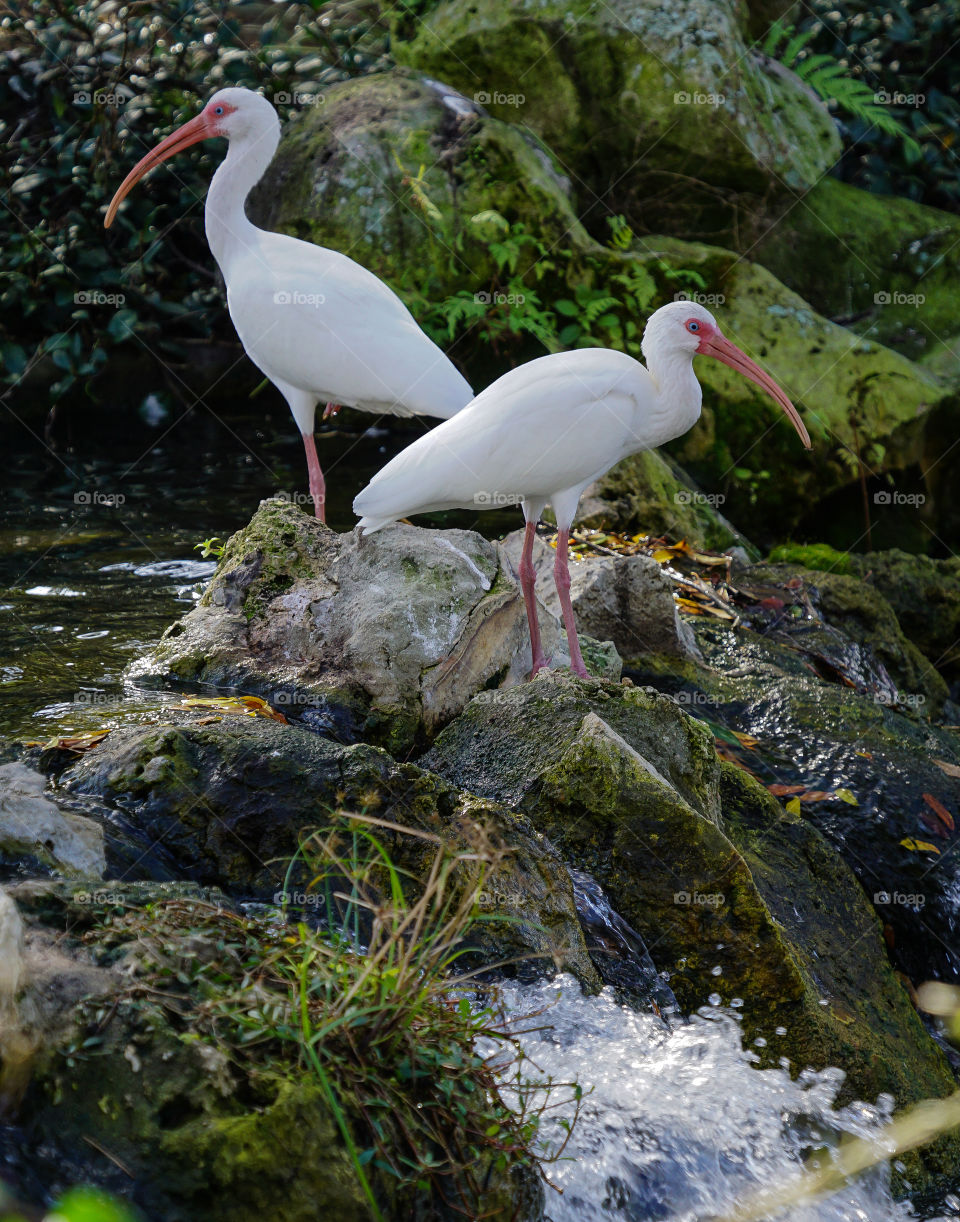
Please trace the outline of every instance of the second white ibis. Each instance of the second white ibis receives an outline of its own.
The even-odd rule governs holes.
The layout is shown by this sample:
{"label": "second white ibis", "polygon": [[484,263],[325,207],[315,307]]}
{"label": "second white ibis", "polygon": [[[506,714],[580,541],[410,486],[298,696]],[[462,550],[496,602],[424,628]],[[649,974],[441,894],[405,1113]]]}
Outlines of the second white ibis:
{"label": "second white ibis", "polygon": [[258,229],[246,216],[244,200],[269,166],[280,140],[280,123],[274,107],[263,97],[244,88],[226,88],[213,95],[198,115],[184,124],[143,157],[125,178],[109,205],[104,224],[109,228],[124,197],[143,176],[166,159],[200,141],[220,136],[228,140],[228,153],[213,177],[204,208],[207,240],[226,283],[229,312],[247,355],[284,396],[302,435],[308,463],[309,485],[317,517],[325,521],[325,484],[314,441],[315,405],[346,405],[381,414],[450,417],[472,399],[472,389],[445,354],[423,332],[399,297],[378,277],[343,254],[292,237]]}
{"label": "second white ibis", "polygon": [[527,523],[519,574],[529,623],[533,674],[550,663],[542,654],[532,558],[536,524],[548,502],[557,519],[558,541],[554,575],[563,614],[573,672],[586,678],[569,591],[568,536],[583,489],[628,455],[663,444],[691,429],[701,413],[702,392],[692,367],[696,354],[715,357],[756,383],[781,406],[807,448],[812,444],[800,416],[782,389],[736,345],[724,337],[711,313],[694,302],[680,301],[659,308],[648,321],[641,344],[647,367],[623,352],[592,347],[541,357],[508,372],[480,393],[464,410],[412,444],[386,465],[353,501],[364,534],[408,515],[457,508],[488,509],[520,503]]}

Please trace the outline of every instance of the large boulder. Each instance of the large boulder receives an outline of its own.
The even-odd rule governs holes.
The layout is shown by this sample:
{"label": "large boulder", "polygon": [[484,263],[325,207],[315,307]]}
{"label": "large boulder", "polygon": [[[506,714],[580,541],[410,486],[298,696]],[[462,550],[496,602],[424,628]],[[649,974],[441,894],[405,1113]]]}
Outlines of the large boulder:
{"label": "large boulder", "polygon": [[497,265],[485,243],[468,242],[471,218],[491,208],[550,247],[561,241],[590,242],[574,210],[569,179],[533,134],[489,116],[482,107],[448,87],[398,70],[334,85],[318,105],[311,107],[286,129],[277,155],[251,199],[252,213],[262,225],[344,251],[409,296],[428,287],[433,296],[486,288]]}
{"label": "large boulder", "polygon": [[960,362],[956,356],[960,324],[956,316],[955,288],[960,271],[960,217],[903,198],[876,195],[827,176],[805,195],[801,207],[791,207],[788,221],[773,225],[750,254],[825,315],[860,335],[895,349],[955,378],[960,377]]}
{"label": "large boulder", "polygon": [[[514,806],[551,837],[572,861],[584,864],[600,879],[615,905],[643,936],[683,1006],[703,1005],[711,995],[743,1009],[744,1032],[762,1057],[788,1057],[796,1068],[834,1064],[846,1069],[845,1096],[871,1098],[887,1090],[901,1103],[951,1092],[954,1081],[941,1052],[926,1032],[887,959],[878,923],[852,872],[811,824],[784,809],[751,775],[717,758],[709,729],[659,693],[550,675],[500,695],[497,703],[477,698],[439,737],[423,762],[451,781]],[[949,1156],[946,1146],[931,1154],[930,1167],[943,1169]]]}
{"label": "large boulder", "polygon": [[[344,1222],[453,1217],[426,1192],[398,1189],[397,1179],[368,1166],[378,1208],[372,1208],[356,1169],[356,1158],[373,1136],[344,1072],[325,1055],[326,1076],[316,1075],[295,1041],[281,1037],[290,1001],[289,984],[270,971],[285,950],[299,942],[272,919],[246,915],[216,894],[185,886],[119,885],[93,900],[63,884],[14,888],[30,940],[55,941],[65,974],[58,1030],[39,1051],[17,1116],[25,1141],[5,1154],[5,1169],[54,1194],[80,1179],[130,1199],[148,1216],[178,1222],[194,1220],[305,1222],[316,1217],[318,1204]],[[476,1206],[535,1222],[542,1218],[542,1188],[528,1167],[514,1165],[508,1174],[490,1166]],[[363,1064],[368,1075],[390,1080],[392,1106],[416,1114],[418,1081],[388,1054]],[[308,1001],[313,1018],[323,1017],[322,990]],[[90,981],[87,998],[75,992],[75,976]],[[255,980],[246,973],[258,955],[259,970]],[[34,970],[38,956],[27,952],[26,969]],[[259,1021],[259,1041],[244,1042]],[[312,985],[321,976],[315,961],[310,976]]]}
{"label": "large boulder", "polygon": [[[190,683],[239,688],[271,699],[276,705],[347,742],[362,737],[398,752],[432,736],[480,690],[519,682],[531,668],[529,636],[520,586],[508,560],[498,546],[468,531],[431,531],[400,524],[366,537],[331,532],[288,501],[265,500],[248,526],[229,539],[220,563],[198,606],[167,631],[154,651],[131,667],[130,676],[140,683]],[[554,616],[542,613],[544,648],[557,665],[569,664],[565,634]],[[584,640],[587,666],[618,678],[619,662],[612,647]]]}
{"label": "large boulder", "polygon": [[8,869],[18,862],[32,862],[34,869],[45,866],[73,876],[101,876],[106,866],[103,829],[95,822],[81,815],[60,809],[45,793],[46,777],[18,762],[0,763],[0,862]]}
{"label": "large boulder", "polygon": [[600,193],[639,194],[652,183],[663,190],[663,174],[685,175],[688,215],[695,203],[706,204],[695,184],[710,183],[716,211],[716,187],[759,194],[772,189],[806,190],[824,174],[840,153],[840,138],[826,109],[790,74],[768,72],[749,49],[742,6],[732,0],[672,6],[657,0],[576,0],[572,5],[550,0],[522,0],[506,5],[495,0],[444,0],[416,19],[401,11],[393,25],[393,51],[399,61],[456,86],[500,118],[523,125],[545,140],[577,178],[583,209],[593,205]]}

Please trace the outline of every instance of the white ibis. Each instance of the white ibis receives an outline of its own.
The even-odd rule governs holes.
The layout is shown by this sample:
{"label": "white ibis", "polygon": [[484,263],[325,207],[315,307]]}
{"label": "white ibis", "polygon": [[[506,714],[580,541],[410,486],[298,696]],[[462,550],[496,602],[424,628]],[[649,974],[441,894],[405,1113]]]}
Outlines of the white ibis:
{"label": "white ibis", "polygon": [[207,240],[225,281],[229,312],[246,353],[284,396],[302,435],[308,463],[309,486],[318,519],[325,521],[325,485],[313,438],[316,403],[326,401],[328,413],[341,404],[383,414],[450,417],[472,399],[472,389],[443,352],[425,335],[398,296],[378,277],[343,254],[298,239],[256,228],[245,215],[245,199],[273,159],[280,137],[280,122],[272,105],[263,97],[245,88],[226,88],[215,93],[197,116],[185,123],[143,157],[126,177],[109,204],[104,223],[109,228],[123,199],[141,178],[166,159],[200,141],[220,136],[228,140],[228,153],[213,177],[204,208]]}
{"label": "white ibis", "polygon": [[456,415],[410,445],[386,465],[354,499],[362,533],[372,532],[411,514],[459,508],[486,509],[521,503],[527,524],[519,574],[526,606],[532,649],[532,675],[549,664],[542,651],[535,598],[532,556],[536,524],[549,501],[557,519],[558,539],[554,576],[562,608],[573,672],[586,678],[569,592],[568,536],[583,490],[625,456],[661,445],[689,430],[701,414],[702,391],[692,368],[697,353],[715,357],[755,382],[781,406],[808,449],[812,445],[798,412],[774,380],[722,334],[709,310],[686,300],[659,308],[647,322],[641,346],[647,366],[621,352],[596,347],[553,354],[530,361],[499,378]]}

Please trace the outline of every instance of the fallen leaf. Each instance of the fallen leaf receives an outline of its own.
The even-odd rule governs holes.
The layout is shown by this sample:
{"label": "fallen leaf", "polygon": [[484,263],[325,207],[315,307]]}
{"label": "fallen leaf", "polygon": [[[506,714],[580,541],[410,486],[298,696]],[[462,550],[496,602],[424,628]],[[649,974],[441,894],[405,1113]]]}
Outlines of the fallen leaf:
{"label": "fallen leaf", "polygon": [[90,732],[81,735],[52,738],[39,745],[46,749],[62,749],[80,753],[89,750],[97,745],[110,733],[109,729],[100,731]]}
{"label": "fallen leaf", "polygon": [[734,735],[741,744],[745,747],[752,750],[759,746],[759,740],[755,737],[745,733],[733,731]]}
{"label": "fallen leaf", "polygon": [[906,838],[900,841],[900,845],[912,851],[923,851],[932,852],[937,855],[941,855],[941,851],[935,846],[927,842],[918,840],[911,838]]}
{"label": "fallen leaf", "polygon": [[799,795],[799,801],[804,802],[818,802],[833,799],[836,795],[834,791],[809,790]]}
{"label": "fallen leaf", "polygon": [[937,765],[946,775],[955,778],[960,779],[960,766],[938,759],[933,759],[933,763]]}
{"label": "fallen leaf", "polygon": [[802,793],[807,788],[803,785],[787,785],[778,783],[774,783],[767,786],[769,792],[775,796],[784,796],[792,794]]}
{"label": "fallen leaf", "polygon": [[951,831],[955,830],[955,823],[952,815],[942,802],[929,793],[923,793],[922,796],[924,801],[942,823]]}
{"label": "fallen leaf", "polygon": [[853,806],[859,806],[858,800],[850,789],[841,787],[834,791],[837,798]]}
{"label": "fallen leaf", "polygon": [[801,807],[799,798],[793,796],[786,804],[785,810],[789,813],[795,815],[801,815]]}

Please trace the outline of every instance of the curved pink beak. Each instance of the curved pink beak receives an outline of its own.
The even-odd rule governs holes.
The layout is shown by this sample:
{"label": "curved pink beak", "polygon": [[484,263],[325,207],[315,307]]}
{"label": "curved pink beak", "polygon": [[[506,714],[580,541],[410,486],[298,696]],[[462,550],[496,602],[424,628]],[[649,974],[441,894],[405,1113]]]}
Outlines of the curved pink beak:
{"label": "curved pink beak", "polygon": [[216,132],[202,112],[184,124],[151,150],[139,161],[122,182],[110,203],[104,221],[104,227],[109,229],[115,217],[120,204],[136,183],[157,165],[181,151],[202,140],[216,136]]}
{"label": "curved pink beak", "polygon": [[798,412],[784,392],[770,376],[766,373],[737,346],[717,331],[710,335],[704,337],[697,349],[697,353],[714,357],[743,375],[756,384],[778,403],[794,426],[806,449],[812,448],[810,437]]}

